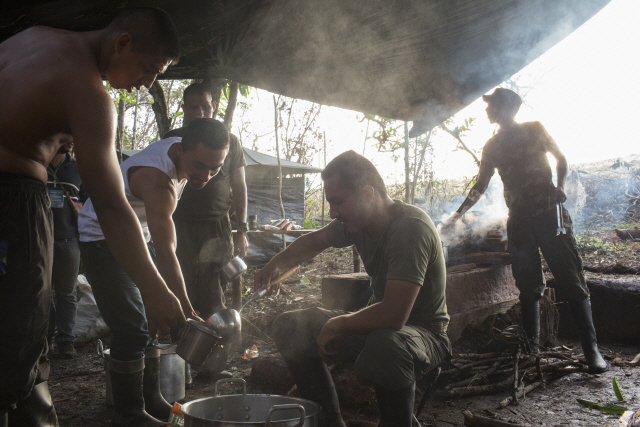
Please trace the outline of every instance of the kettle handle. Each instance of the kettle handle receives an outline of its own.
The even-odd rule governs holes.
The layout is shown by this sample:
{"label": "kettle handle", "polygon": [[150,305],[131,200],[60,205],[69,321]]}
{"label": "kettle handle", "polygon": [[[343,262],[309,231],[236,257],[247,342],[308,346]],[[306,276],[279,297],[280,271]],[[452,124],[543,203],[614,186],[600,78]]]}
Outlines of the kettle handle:
{"label": "kettle handle", "polygon": [[247,395],[247,384],[245,380],[241,378],[225,378],[218,380],[214,385],[214,396],[218,396],[218,388],[219,384],[226,383],[228,383],[241,382],[243,386],[243,395]]}
{"label": "kettle handle", "polygon": [[265,427],[269,427],[271,424],[271,419],[272,413],[278,411],[282,410],[295,409],[300,411],[300,419],[298,423],[293,427],[302,427],[305,421],[306,415],[305,409],[302,405],[298,404],[285,404],[283,405],[275,405],[270,408],[266,416],[266,422]]}
{"label": "kettle handle", "polygon": [[104,358],[104,347],[102,342],[99,338],[96,343],[96,352],[100,357]]}

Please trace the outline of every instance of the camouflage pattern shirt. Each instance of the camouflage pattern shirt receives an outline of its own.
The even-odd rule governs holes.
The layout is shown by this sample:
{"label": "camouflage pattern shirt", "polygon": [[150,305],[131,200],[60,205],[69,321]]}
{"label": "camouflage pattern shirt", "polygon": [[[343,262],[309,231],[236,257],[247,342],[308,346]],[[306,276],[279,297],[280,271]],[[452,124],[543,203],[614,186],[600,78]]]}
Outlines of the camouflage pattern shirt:
{"label": "camouflage pattern shirt", "polygon": [[552,173],[546,153],[559,151],[555,142],[545,129],[540,122],[527,122],[518,124],[510,128],[502,129],[485,144],[482,154],[480,169],[480,174],[492,176],[496,168],[504,185],[504,197],[511,217],[535,217],[555,207],[555,203],[552,199],[552,191],[554,187],[552,180]]}

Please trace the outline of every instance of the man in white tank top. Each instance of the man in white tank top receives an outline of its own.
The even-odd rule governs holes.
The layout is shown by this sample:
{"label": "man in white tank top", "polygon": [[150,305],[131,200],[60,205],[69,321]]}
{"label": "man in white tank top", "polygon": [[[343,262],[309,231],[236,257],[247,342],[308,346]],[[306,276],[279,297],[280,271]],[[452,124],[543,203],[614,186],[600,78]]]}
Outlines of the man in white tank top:
{"label": "man in white tank top", "polygon": [[[218,173],[227,155],[229,147],[229,134],[225,125],[213,119],[203,118],[191,122],[183,138],[169,138],[155,142],[142,151],[123,162],[120,167],[125,187],[125,194],[139,221],[151,255],[155,258],[158,270],[169,288],[177,297],[187,318],[198,318],[188,299],[183,278],[176,255],[176,236],[172,216],[185,183],[200,189]],[[144,366],[145,347],[151,343],[143,299],[136,285],[119,265],[106,243],[90,198],[85,204],[79,215],[79,227],[82,256],[87,276],[102,316],[113,333],[110,352],[110,376],[113,395],[128,395],[128,401],[138,404],[117,405],[114,425],[133,426],[162,425],[138,405],[143,396],[143,372],[144,368],[144,397],[153,395],[151,388],[157,389],[157,369],[152,369],[155,375],[149,375]],[[147,411],[156,417],[167,420],[171,406],[155,393],[154,402],[147,402]]]}

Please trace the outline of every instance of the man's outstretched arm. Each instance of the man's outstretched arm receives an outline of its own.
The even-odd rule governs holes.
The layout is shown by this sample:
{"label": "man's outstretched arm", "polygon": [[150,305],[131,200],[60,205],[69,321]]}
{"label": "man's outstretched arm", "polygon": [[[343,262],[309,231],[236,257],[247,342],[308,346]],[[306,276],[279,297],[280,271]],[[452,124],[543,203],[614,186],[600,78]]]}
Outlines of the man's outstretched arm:
{"label": "man's outstretched arm", "polygon": [[115,124],[115,109],[112,101],[102,86],[101,81],[93,82],[88,78],[82,85],[83,80],[70,81],[61,104],[69,121],[74,140],[78,166],[81,177],[94,206],[97,216],[108,246],[118,262],[140,290],[144,300],[150,335],[154,337],[158,329],[163,333],[169,333],[169,328],[181,328],[186,321],[178,300],[169,290],[150,258],[139,223],[124,194],[124,187],[114,148]]}
{"label": "man's outstretched arm", "polygon": [[285,249],[272,258],[267,265],[257,272],[254,277],[254,290],[269,287],[271,280],[279,276],[288,269],[301,263],[310,260],[329,247],[329,244],[326,237],[326,227],[324,228],[302,236],[298,238]]}
{"label": "man's outstretched arm", "polygon": [[129,177],[129,183],[132,194],[144,202],[147,218],[147,222],[155,250],[157,267],[162,277],[169,288],[179,300],[186,317],[194,319],[198,318],[190,303],[186,290],[184,281],[176,253],[177,242],[175,228],[172,217],[177,203],[177,195],[169,177],[163,172],[158,169],[150,167],[143,167],[132,172]]}

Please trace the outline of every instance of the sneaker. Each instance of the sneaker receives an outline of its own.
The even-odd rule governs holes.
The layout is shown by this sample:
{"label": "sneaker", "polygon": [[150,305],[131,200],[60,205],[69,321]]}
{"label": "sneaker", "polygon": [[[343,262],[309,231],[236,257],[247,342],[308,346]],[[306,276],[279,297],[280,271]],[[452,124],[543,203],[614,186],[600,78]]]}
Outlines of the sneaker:
{"label": "sneaker", "polygon": [[69,342],[65,342],[59,343],[57,345],[57,354],[58,352],[59,357],[71,359],[76,357],[77,354],[73,342],[67,341]]}

